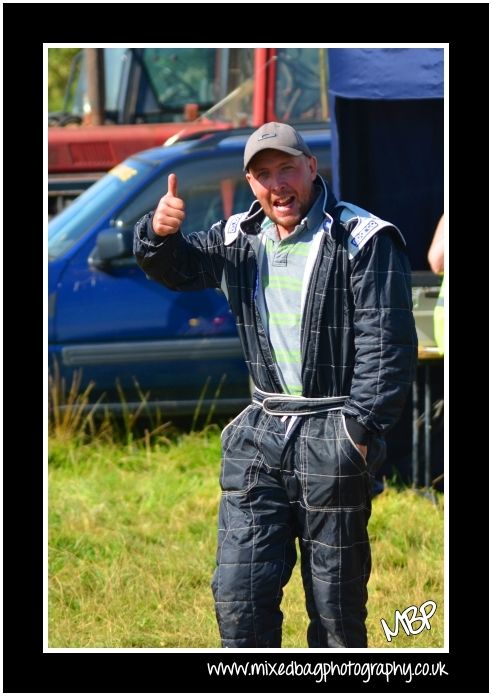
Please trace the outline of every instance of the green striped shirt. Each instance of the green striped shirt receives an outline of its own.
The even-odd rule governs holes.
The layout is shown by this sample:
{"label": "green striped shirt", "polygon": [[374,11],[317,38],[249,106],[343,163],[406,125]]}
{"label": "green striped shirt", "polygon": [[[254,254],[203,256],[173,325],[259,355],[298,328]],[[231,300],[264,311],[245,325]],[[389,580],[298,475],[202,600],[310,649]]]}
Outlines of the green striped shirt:
{"label": "green striped shirt", "polygon": [[308,214],[287,238],[280,240],[276,226],[269,218],[265,217],[262,226],[262,236],[263,248],[261,268],[261,287],[266,312],[267,330],[278,372],[284,391],[289,394],[302,395],[301,364],[301,303],[304,273],[312,241],[324,218],[322,203],[322,193],[320,193]]}

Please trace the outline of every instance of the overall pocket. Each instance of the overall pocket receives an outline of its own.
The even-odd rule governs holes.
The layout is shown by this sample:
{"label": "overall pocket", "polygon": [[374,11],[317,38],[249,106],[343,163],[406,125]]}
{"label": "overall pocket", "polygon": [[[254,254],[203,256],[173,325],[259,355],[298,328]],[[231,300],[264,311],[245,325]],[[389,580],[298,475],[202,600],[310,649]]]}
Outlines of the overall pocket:
{"label": "overall pocket", "polygon": [[310,510],[350,510],[359,509],[367,505],[367,481],[368,473],[364,458],[346,433],[341,412],[335,412],[307,418],[301,427],[301,437],[300,476],[305,506]]}
{"label": "overall pocket", "polygon": [[362,465],[361,471],[367,469],[367,462],[366,458],[361,452],[352,438],[347,427],[345,414],[341,414],[343,429],[346,437],[348,441],[349,446],[356,456],[357,460],[361,461]]}
{"label": "overall pocket", "polygon": [[384,462],[386,458],[387,448],[386,442],[384,436],[371,433],[367,446],[367,453],[365,459],[359,450],[350,435],[347,427],[345,414],[342,413],[343,425],[346,436],[349,441],[353,451],[359,455],[364,465],[364,469],[367,469],[372,475],[376,472]]}

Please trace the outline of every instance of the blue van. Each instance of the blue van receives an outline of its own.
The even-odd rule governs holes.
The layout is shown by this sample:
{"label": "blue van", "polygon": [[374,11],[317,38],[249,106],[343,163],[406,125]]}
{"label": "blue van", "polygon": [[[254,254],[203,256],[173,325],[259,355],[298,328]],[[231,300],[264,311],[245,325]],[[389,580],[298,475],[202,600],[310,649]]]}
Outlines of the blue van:
{"label": "blue van", "polygon": [[[137,408],[145,394],[150,408],[159,408],[165,414],[190,414],[201,403],[205,410],[216,401],[216,413],[234,413],[249,402],[248,372],[244,363],[233,317],[224,296],[215,290],[187,293],[175,293],[147,278],[137,265],[132,254],[133,225],[142,215],[153,209],[167,190],[168,173],[176,172],[179,182],[179,196],[185,200],[187,217],[182,229],[183,234],[210,227],[216,221],[247,209],[253,200],[242,170],[242,160],[245,143],[252,129],[209,133],[168,147],[150,149],[131,156],[93,185],[50,222],[48,247],[49,267],[49,355],[51,367],[56,359],[62,377],[70,384],[74,370],[82,372],[81,390],[91,382],[96,383],[90,397],[92,402],[98,400],[114,412],[123,410],[121,389],[128,408]],[[301,130],[306,141],[318,160],[319,173],[331,181],[331,136],[328,124]]]}

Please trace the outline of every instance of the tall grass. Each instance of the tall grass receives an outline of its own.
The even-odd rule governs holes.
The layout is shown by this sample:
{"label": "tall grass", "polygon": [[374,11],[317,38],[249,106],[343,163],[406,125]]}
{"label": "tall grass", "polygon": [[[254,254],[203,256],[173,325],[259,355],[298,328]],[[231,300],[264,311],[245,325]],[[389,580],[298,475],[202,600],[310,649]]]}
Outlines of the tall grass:
{"label": "tall grass", "polygon": [[48,375],[48,431],[54,441],[78,444],[92,442],[120,443],[129,446],[135,441],[145,444],[147,455],[152,448],[152,443],[167,443],[169,433],[175,429],[169,419],[164,422],[161,410],[149,407],[149,392],[144,393],[137,380],[133,379],[135,389],[139,398],[138,408],[130,408],[125,393],[118,379],[116,383],[116,388],[121,404],[121,413],[117,416],[109,411],[103,402],[104,392],[95,403],[90,398],[95,385],[92,381],[81,391],[82,370],[74,370],[69,386],[61,374],[58,363],[54,361],[53,366]]}
{"label": "tall grass", "polygon": [[[219,499],[218,476],[220,445],[218,428],[210,425],[204,432],[184,434],[163,441],[117,444],[96,439],[78,443],[52,435],[49,450],[49,567],[50,571],[49,642],[51,647],[220,647],[220,641],[216,625],[210,583],[215,564],[216,525]],[[439,647],[443,645],[443,496],[437,495],[437,504],[408,490],[399,492],[390,488],[374,500],[369,530],[372,539],[373,571],[369,585],[368,626],[370,647]],[[306,619],[304,597],[297,565],[281,605],[285,615],[283,647],[306,647]],[[383,617],[391,627],[395,611],[431,599],[439,605],[431,623],[432,628],[412,637],[401,633],[388,645],[379,621]]]}
{"label": "tall grass", "polygon": [[90,395],[94,387],[94,383],[90,382],[84,390],[80,390],[82,375],[81,371],[75,371],[70,386],[67,386],[66,381],[61,375],[58,363],[55,361],[53,367],[48,376],[49,424],[50,433],[58,440],[68,440],[79,437],[80,433],[88,433],[94,437],[96,434],[101,435],[105,428],[105,423],[101,424],[99,428],[95,427],[94,416],[99,401],[88,408]]}

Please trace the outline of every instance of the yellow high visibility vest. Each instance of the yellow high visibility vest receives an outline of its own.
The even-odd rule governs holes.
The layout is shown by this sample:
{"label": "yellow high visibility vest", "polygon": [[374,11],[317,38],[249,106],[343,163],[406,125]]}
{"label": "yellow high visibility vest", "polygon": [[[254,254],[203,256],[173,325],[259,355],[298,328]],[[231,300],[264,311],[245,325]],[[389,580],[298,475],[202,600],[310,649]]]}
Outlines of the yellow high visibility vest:
{"label": "yellow high visibility vest", "polygon": [[445,340],[444,329],[444,311],[445,279],[443,278],[439,294],[434,311],[434,334],[437,346],[441,355],[444,355],[444,344]]}

